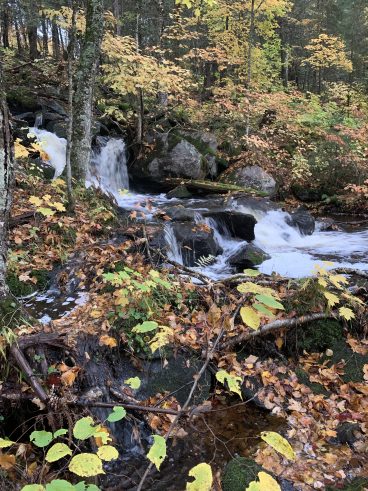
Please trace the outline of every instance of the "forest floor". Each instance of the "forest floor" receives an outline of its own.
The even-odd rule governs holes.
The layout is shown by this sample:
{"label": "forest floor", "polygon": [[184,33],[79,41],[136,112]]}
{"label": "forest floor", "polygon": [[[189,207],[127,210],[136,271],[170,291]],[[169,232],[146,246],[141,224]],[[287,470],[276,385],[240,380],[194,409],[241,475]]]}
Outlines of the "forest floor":
{"label": "forest floor", "polygon": [[[368,362],[367,321],[364,303],[368,295],[364,278],[350,277],[347,286],[341,275],[320,271],[318,279],[291,281],[278,277],[252,276],[249,272],[230,281],[216,282],[201,277],[202,285],[194,284],[189,274],[178,266],[169,266],[163,261],[153,264],[149,246],[150,229],[140,225],[134,212],[130,217],[121,216],[106,198],[94,190],[76,189],[77,202],[74,214],[67,214],[64,179],[46,181],[26,158],[18,169],[11,224],[8,279],[13,295],[24,298],[37,291],[47,291],[51,283],[57,284],[61,296],[70,296],[70,287],[85,294],[83,303],[56,313],[48,323],[30,322],[26,307],[15,307],[4,313],[0,349],[3,356],[8,356],[7,343],[16,339],[21,347],[41,386],[54,393],[63,404],[70,407],[80,400],[88,378],[90,356],[87,352],[77,355],[81,340],[93,337],[103,363],[112,364],[124,356],[138,369],[143,361],[159,350],[163,370],[171,357],[183,352],[189,366],[193,352],[199,361],[198,370],[209,368],[213,379],[207,401],[196,404],[191,398],[187,402],[194,410],[190,425],[184,416],[171,428],[174,417],[183,407],[174,394],[162,393],[137,401],[137,387],[127,379],[120,384],[120,395],[126,403],[174,411],[171,415],[153,411],[145,421],[153,433],[165,436],[170,428],[172,444],[167,451],[175,453],[175,439],[192,439],[194,426],[207,435],[203,439],[212,442],[214,487],[225,491],[244,490],[258,473],[248,470],[249,458],[273,475],[283,487],[294,485],[294,489],[363,489],[368,486]],[[29,438],[30,431],[51,425],[48,410],[34,394],[34,385],[3,359],[1,364],[2,396],[0,405],[4,424],[2,436],[16,440],[14,446],[0,453],[1,476],[8,487],[39,482],[41,474],[44,481],[71,475],[57,463],[44,465],[42,449],[31,449]],[[288,458],[253,432],[250,444],[232,442],[247,421],[224,421],[212,427],[213,418],[223,406],[232,407],[236,418],[244,417],[234,408],[253,407],[280,419],[280,432],[288,441],[297,457]],[[240,307],[254,305],[254,294],[271,298],[268,314],[260,317],[262,328],[250,329],[246,311]],[[356,313],[338,317],[333,306],[346,297]],[[39,339],[39,333],[54,339],[29,348],[26,340]],[[94,407],[96,398],[84,400],[83,414]],[[305,322],[306,316],[315,314],[319,320]],[[217,448],[227,455],[220,459],[214,455]],[[276,321],[275,327],[268,331],[263,328]],[[14,421],[14,410],[19,410],[19,420]],[[56,335],[61,344],[52,347]],[[199,379],[196,373],[191,382],[196,385]],[[16,329],[5,326],[13,326],[15,316],[18,320]],[[347,287],[354,287],[354,300],[350,292]],[[344,487],[353,481],[356,487]]]}

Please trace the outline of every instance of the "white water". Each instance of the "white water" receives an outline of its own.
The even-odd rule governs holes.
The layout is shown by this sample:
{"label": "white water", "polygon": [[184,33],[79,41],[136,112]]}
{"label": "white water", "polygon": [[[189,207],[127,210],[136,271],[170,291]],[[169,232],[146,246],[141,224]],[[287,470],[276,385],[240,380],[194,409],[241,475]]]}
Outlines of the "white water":
{"label": "white water", "polygon": [[[258,222],[255,228],[255,244],[269,254],[271,258],[263,263],[258,269],[267,275],[275,272],[287,277],[299,277],[312,275],[316,264],[320,264],[325,260],[333,260],[336,265],[364,270],[368,270],[368,230],[356,232],[326,232],[318,230],[311,236],[302,236],[298,229],[291,227],[287,222],[288,214],[280,210],[266,212],[241,206],[235,200],[229,207],[243,213],[254,215]],[[107,194],[114,197],[120,208],[140,211],[148,221],[161,206],[164,211],[168,203],[175,201],[167,199],[165,195],[153,196],[130,193],[125,142],[121,139],[104,139],[100,148],[93,155],[86,185],[97,187]],[[220,231],[215,221],[203,218],[200,212],[206,209],[206,203],[203,199],[187,201],[191,208],[197,210],[196,223],[205,223],[213,229],[215,238],[224,251],[211,266],[196,268],[212,278],[224,278],[232,272],[228,264],[229,257],[245,244],[241,241],[234,239]],[[34,134],[50,158],[49,162],[55,169],[55,178],[61,174],[65,166],[66,141],[52,133],[36,128],[31,128],[30,132]],[[179,263],[183,261],[180,246],[177,241],[172,227],[168,225],[164,228],[169,258]]]}

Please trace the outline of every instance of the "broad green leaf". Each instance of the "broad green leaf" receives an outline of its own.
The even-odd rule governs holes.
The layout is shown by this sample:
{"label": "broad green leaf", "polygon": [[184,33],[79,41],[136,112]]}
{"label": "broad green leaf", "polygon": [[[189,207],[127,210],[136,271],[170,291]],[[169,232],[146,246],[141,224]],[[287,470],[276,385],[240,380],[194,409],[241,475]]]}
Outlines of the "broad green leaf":
{"label": "broad green leaf", "polygon": [[355,318],[355,314],[354,313],[350,308],[344,307],[342,307],[339,309],[339,313],[341,317],[348,321]]}
{"label": "broad green leaf", "polygon": [[335,294],[328,292],[324,292],[324,295],[328,302],[328,306],[331,307],[332,307],[340,302],[339,298]]}
{"label": "broad green leaf", "polygon": [[92,417],[89,416],[87,417],[82,418],[75,423],[73,430],[73,436],[77,439],[81,440],[85,440],[95,435],[97,428],[92,418]]}
{"label": "broad green leaf", "polygon": [[244,274],[250,277],[256,277],[262,274],[257,270],[249,269],[245,269],[244,272]]}
{"label": "broad green leaf", "polygon": [[279,434],[275,432],[270,431],[261,433],[261,438],[273,448],[278,452],[290,460],[295,460],[296,456],[294,451],[288,441]]}
{"label": "broad green leaf", "polygon": [[282,310],[284,310],[284,306],[279,302],[276,300],[271,296],[260,294],[255,296],[256,300],[257,300],[262,303],[268,307],[275,309]]}
{"label": "broad green leaf", "polygon": [[132,330],[132,332],[140,333],[144,333],[152,331],[157,329],[158,325],[158,323],[154,321],[144,321],[144,322],[135,326]]}
{"label": "broad green leaf", "polygon": [[45,489],[43,485],[37,484],[30,484],[32,485],[27,485],[22,488],[21,491],[45,491]]}
{"label": "broad green leaf", "polygon": [[46,486],[46,491],[75,491],[75,487],[70,483],[68,481],[64,480],[55,479],[48,484]]}
{"label": "broad green leaf", "polygon": [[107,421],[112,422],[116,422],[122,420],[126,415],[126,411],[123,407],[119,406],[114,406],[112,411],[109,416],[108,415]]}
{"label": "broad green leaf", "polygon": [[63,428],[62,428],[58,430],[53,434],[53,438],[55,439],[60,436],[64,435],[68,433],[68,430]]}
{"label": "broad green leaf", "polygon": [[251,307],[246,306],[241,308],[240,313],[242,319],[244,323],[245,324],[249,327],[255,330],[258,330],[260,326],[260,317],[258,313]]}
{"label": "broad green leaf", "polygon": [[139,377],[135,377],[131,378],[124,380],[124,383],[128,385],[133,389],[135,390],[140,388],[141,384],[141,379],[140,381]]}
{"label": "broad green leaf", "polygon": [[262,314],[268,317],[275,317],[275,315],[262,304],[256,303],[254,303],[253,306],[254,310],[255,309]]}
{"label": "broad green leaf", "polygon": [[54,462],[66,456],[67,455],[72,455],[72,451],[66,444],[62,443],[57,443],[50,447],[50,448],[47,453],[45,459],[48,463]]}
{"label": "broad green leaf", "polygon": [[100,491],[100,488],[93,484],[87,484],[83,481],[82,481],[75,485],[73,489],[76,491]]}
{"label": "broad green leaf", "polygon": [[246,491],[260,491],[260,482],[258,481],[252,481],[246,489]]}
{"label": "broad green leaf", "polygon": [[216,373],[216,378],[220,383],[224,384],[226,380],[227,384],[228,382],[229,390],[232,392],[237,393],[240,397],[242,399],[241,387],[242,379],[241,377],[232,375],[225,371],[225,370],[221,370]]}
{"label": "broad green leaf", "polygon": [[206,463],[201,463],[189,470],[189,476],[195,478],[194,482],[187,483],[186,488],[187,491],[210,491],[212,487],[213,478],[211,466]]}
{"label": "broad green leaf", "polygon": [[6,440],[2,438],[0,438],[0,448],[6,448],[12,446],[15,442],[8,440]]}
{"label": "broad green leaf", "polygon": [[102,462],[100,458],[96,454],[90,453],[82,453],[73,457],[69,464],[69,470],[75,474],[79,476],[86,477],[91,477],[96,476],[100,474],[104,474],[102,466]]}
{"label": "broad green leaf", "polygon": [[104,461],[110,461],[118,459],[119,455],[119,453],[116,448],[110,445],[102,445],[104,446],[99,447],[97,454],[100,459]]}
{"label": "broad green leaf", "polygon": [[43,448],[41,447],[46,447],[52,441],[53,437],[52,433],[51,432],[43,431],[33,431],[30,436],[30,441],[37,446]]}
{"label": "broad green leaf", "polygon": [[159,470],[162,463],[166,456],[166,442],[165,440],[162,436],[156,435],[153,436],[154,442],[149,451],[147,455],[147,458],[156,466],[157,470]]}

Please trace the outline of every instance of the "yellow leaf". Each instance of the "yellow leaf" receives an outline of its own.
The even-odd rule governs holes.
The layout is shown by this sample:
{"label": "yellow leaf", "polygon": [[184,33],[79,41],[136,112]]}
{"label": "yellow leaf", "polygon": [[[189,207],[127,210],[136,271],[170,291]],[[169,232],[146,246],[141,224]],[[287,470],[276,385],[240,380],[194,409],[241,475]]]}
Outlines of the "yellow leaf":
{"label": "yellow leaf", "polygon": [[339,313],[341,317],[348,321],[355,318],[355,314],[354,313],[350,308],[344,307],[342,307],[339,309]]}
{"label": "yellow leaf", "polygon": [[328,302],[328,306],[331,307],[332,307],[340,302],[339,298],[334,294],[329,292],[324,292],[324,295]]}
{"label": "yellow leaf", "polygon": [[74,383],[78,373],[80,371],[79,367],[74,367],[64,372],[61,376],[61,380],[64,385],[68,386],[72,386]]}
{"label": "yellow leaf", "polygon": [[104,461],[110,461],[118,459],[119,455],[119,453],[116,448],[110,445],[104,445],[98,448],[97,454],[100,459]]}
{"label": "yellow leaf", "polygon": [[229,373],[224,370],[221,370],[216,373],[216,378],[220,383],[224,384],[226,380],[227,384],[228,382],[229,390],[232,392],[237,393],[240,397],[242,399],[241,387],[242,379],[241,377],[229,374]]}
{"label": "yellow leaf", "polygon": [[57,202],[55,202],[51,204],[52,207],[56,209],[56,210],[61,212],[66,211],[66,210],[65,206],[61,203]]}
{"label": "yellow leaf", "polygon": [[262,471],[258,473],[258,480],[260,481],[255,481],[251,482],[249,486],[246,490],[247,491],[281,491],[281,489],[278,483],[272,476]]}
{"label": "yellow leaf", "polygon": [[17,139],[14,144],[14,148],[15,156],[16,159],[25,158],[27,158],[29,154],[29,152],[26,147],[21,144],[19,139]]}
{"label": "yellow leaf", "polygon": [[242,307],[240,311],[240,314],[243,321],[247,326],[255,330],[258,330],[260,326],[260,317],[258,313],[251,307]]}
{"label": "yellow leaf", "polygon": [[291,460],[295,460],[296,457],[293,449],[287,440],[277,433],[270,431],[261,433],[261,438],[273,448],[288,459]]}
{"label": "yellow leaf", "polygon": [[246,293],[263,294],[273,296],[277,296],[275,291],[270,288],[260,286],[260,285],[250,282],[246,282],[237,286],[237,290],[241,293]]}
{"label": "yellow leaf", "polygon": [[0,438],[0,448],[6,448],[12,446],[15,442],[8,440],[6,440],[2,438]]}
{"label": "yellow leaf", "polygon": [[104,335],[100,337],[99,341],[100,345],[103,345],[113,348],[117,346],[117,343],[116,339],[107,335]]}
{"label": "yellow leaf", "polygon": [[189,472],[189,476],[195,478],[194,482],[187,483],[186,490],[189,491],[210,491],[212,487],[213,478],[211,466],[206,463],[201,463],[193,467]]}
{"label": "yellow leaf", "polygon": [[73,457],[69,464],[69,470],[75,474],[82,477],[91,477],[96,476],[100,474],[104,474],[102,466],[102,462],[100,458],[96,455],[91,453],[82,453]]}
{"label": "yellow leaf", "polygon": [[162,463],[166,456],[166,441],[163,437],[158,435],[153,435],[154,442],[149,451],[147,455],[147,457],[156,467],[158,471]]}
{"label": "yellow leaf", "polygon": [[43,202],[42,199],[41,199],[36,196],[31,196],[29,199],[29,201],[30,203],[36,205],[34,206],[39,207],[41,206]]}

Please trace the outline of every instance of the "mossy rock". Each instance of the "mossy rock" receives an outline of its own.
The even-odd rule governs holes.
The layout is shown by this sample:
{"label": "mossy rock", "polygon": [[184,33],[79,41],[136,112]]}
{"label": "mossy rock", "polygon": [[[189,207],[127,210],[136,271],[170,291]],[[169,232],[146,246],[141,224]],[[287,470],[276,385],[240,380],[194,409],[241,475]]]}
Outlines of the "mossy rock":
{"label": "mossy rock", "polygon": [[300,383],[310,388],[314,394],[318,395],[322,395],[329,396],[330,393],[328,392],[322,384],[311,382],[308,373],[304,371],[301,367],[297,367],[295,371]]}
{"label": "mossy rock", "polygon": [[233,459],[226,465],[222,479],[222,483],[223,491],[244,491],[252,481],[256,480],[259,472],[263,471],[263,468],[253,460],[241,457],[237,457]]}
{"label": "mossy rock", "polygon": [[368,364],[368,355],[362,355],[358,353],[353,352],[347,344],[344,339],[337,341],[330,347],[333,352],[332,357],[323,357],[322,362],[329,358],[331,365],[340,362],[341,360],[345,360],[344,375],[340,376],[345,383],[352,382],[363,382],[364,378],[364,374],[363,369],[364,365]]}
{"label": "mossy rock", "polygon": [[323,320],[317,321],[307,325],[305,329],[301,331],[297,343],[299,349],[309,352],[322,352],[329,348],[332,349],[332,347],[336,342],[344,339],[343,327],[341,323],[335,320]]}

